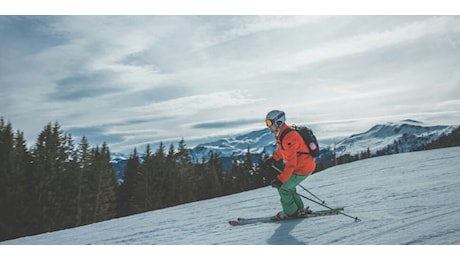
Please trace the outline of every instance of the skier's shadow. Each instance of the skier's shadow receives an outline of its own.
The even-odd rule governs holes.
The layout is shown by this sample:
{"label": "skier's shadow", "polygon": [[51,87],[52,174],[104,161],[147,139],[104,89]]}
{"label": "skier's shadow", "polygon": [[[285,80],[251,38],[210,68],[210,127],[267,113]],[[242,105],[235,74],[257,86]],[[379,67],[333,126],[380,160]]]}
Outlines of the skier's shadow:
{"label": "skier's shadow", "polygon": [[290,220],[286,221],[283,221],[279,222],[279,227],[276,229],[274,233],[267,241],[268,244],[277,245],[304,245],[307,243],[302,241],[301,241],[291,235],[290,236],[290,232],[302,221],[294,220]]}

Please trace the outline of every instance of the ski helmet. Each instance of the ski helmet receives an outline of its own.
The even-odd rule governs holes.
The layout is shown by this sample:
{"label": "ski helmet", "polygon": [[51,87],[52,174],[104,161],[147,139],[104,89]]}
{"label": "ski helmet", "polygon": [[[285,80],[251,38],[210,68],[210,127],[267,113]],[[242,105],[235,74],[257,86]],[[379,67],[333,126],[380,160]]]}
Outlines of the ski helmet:
{"label": "ski helmet", "polygon": [[279,130],[283,124],[284,124],[286,119],[285,114],[283,111],[277,110],[271,110],[267,115],[265,120],[266,122],[267,127],[269,127],[274,124],[275,125],[277,130]]}

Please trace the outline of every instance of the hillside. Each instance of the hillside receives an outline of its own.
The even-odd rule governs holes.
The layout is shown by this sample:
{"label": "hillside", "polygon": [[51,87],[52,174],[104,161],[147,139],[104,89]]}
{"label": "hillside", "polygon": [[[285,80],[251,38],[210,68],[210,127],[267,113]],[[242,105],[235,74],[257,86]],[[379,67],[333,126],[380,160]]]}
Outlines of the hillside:
{"label": "hillside", "polygon": [[[332,206],[338,205],[345,206],[345,213],[361,218],[362,222],[355,222],[351,219],[340,215],[304,220],[296,220],[265,224],[257,224],[241,227],[231,227],[226,221],[239,217],[263,216],[275,214],[280,208],[278,195],[273,188],[268,187],[223,197],[173,207],[75,228],[2,242],[1,245],[82,245],[86,244],[109,245],[139,244],[144,245],[209,245],[213,244],[232,245],[292,244],[329,245],[406,245],[413,244],[424,245],[429,244],[456,245],[460,244],[460,164],[460,147],[421,151],[373,158],[333,167],[309,177],[302,185]],[[314,209],[321,209],[319,205],[308,203]]]}
{"label": "hillside", "polygon": [[338,156],[345,154],[349,154],[354,155],[367,150],[369,148],[373,155],[389,147],[397,153],[411,152],[417,148],[432,142],[440,138],[444,134],[448,134],[457,127],[453,126],[425,126],[420,122],[412,120],[405,120],[400,122],[394,123],[380,124],[376,125],[364,133],[356,134],[337,142],[336,147],[336,152]]}

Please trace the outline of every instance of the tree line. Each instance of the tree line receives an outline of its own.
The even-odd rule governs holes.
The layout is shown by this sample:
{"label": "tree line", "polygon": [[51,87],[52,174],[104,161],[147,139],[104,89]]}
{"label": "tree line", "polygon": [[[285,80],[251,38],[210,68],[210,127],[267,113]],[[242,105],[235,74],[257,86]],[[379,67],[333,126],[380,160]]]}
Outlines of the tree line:
{"label": "tree line", "polygon": [[110,151],[106,143],[92,147],[84,136],[77,145],[71,134],[63,131],[58,123],[49,123],[45,126],[32,147],[28,148],[23,131],[14,131],[11,122],[5,123],[3,116],[0,120],[0,206],[1,210],[0,221],[0,241],[31,235],[74,227],[195,201],[217,197],[266,186],[276,174],[261,159],[258,164],[254,164],[249,148],[245,160],[234,160],[231,168],[225,172],[222,161],[216,153],[211,153],[208,160],[203,159],[198,163],[192,163],[189,152],[183,139],[178,142],[177,150],[173,144],[167,150],[162,142],[154,152],[148,144],[141,156],[135,148],[127,161],[122,183],[118,184],[116,175],[110,160]]}
{"label": "tree line", "polygon": [[415,151],[427,150],[441,148],[445,147],[449,147],[460,146],[460,127],[454,129],[451,133],[447,134],[442,134],[439,139],[436,140],[430,143],[424,145],[415,149]]}

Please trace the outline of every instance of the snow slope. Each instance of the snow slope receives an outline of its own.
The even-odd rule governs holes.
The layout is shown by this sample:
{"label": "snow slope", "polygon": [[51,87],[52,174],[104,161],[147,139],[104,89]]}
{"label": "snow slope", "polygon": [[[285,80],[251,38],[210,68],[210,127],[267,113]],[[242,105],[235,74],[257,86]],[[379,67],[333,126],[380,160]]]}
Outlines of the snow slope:
{"label": "snow slope", "polygon": [[[273,223],[265,223],[233,227],[226,222],[237,217],[263,216],[275,214],[280,208],[277,192],[271,186],[224,197],[197,202],[112,220],[71,229],[5,241],[1,245],[83,245],[87,244],[112,245],[138,244],[145,245],[261,245],[265,244],[316,245],[382,245],[419,244],[460,245],[460,147],[421,151],[373,158],[330,168],[309,177],[302,185],[332,206],[345,206],[345,212],[350,215],[359,217],[363,221],[357,223],[352,219],[341,215]],[[314,209],[322,209],[320,205],[305,202]],[[304,191],[299,189],[298,192],[308,196]]]}

